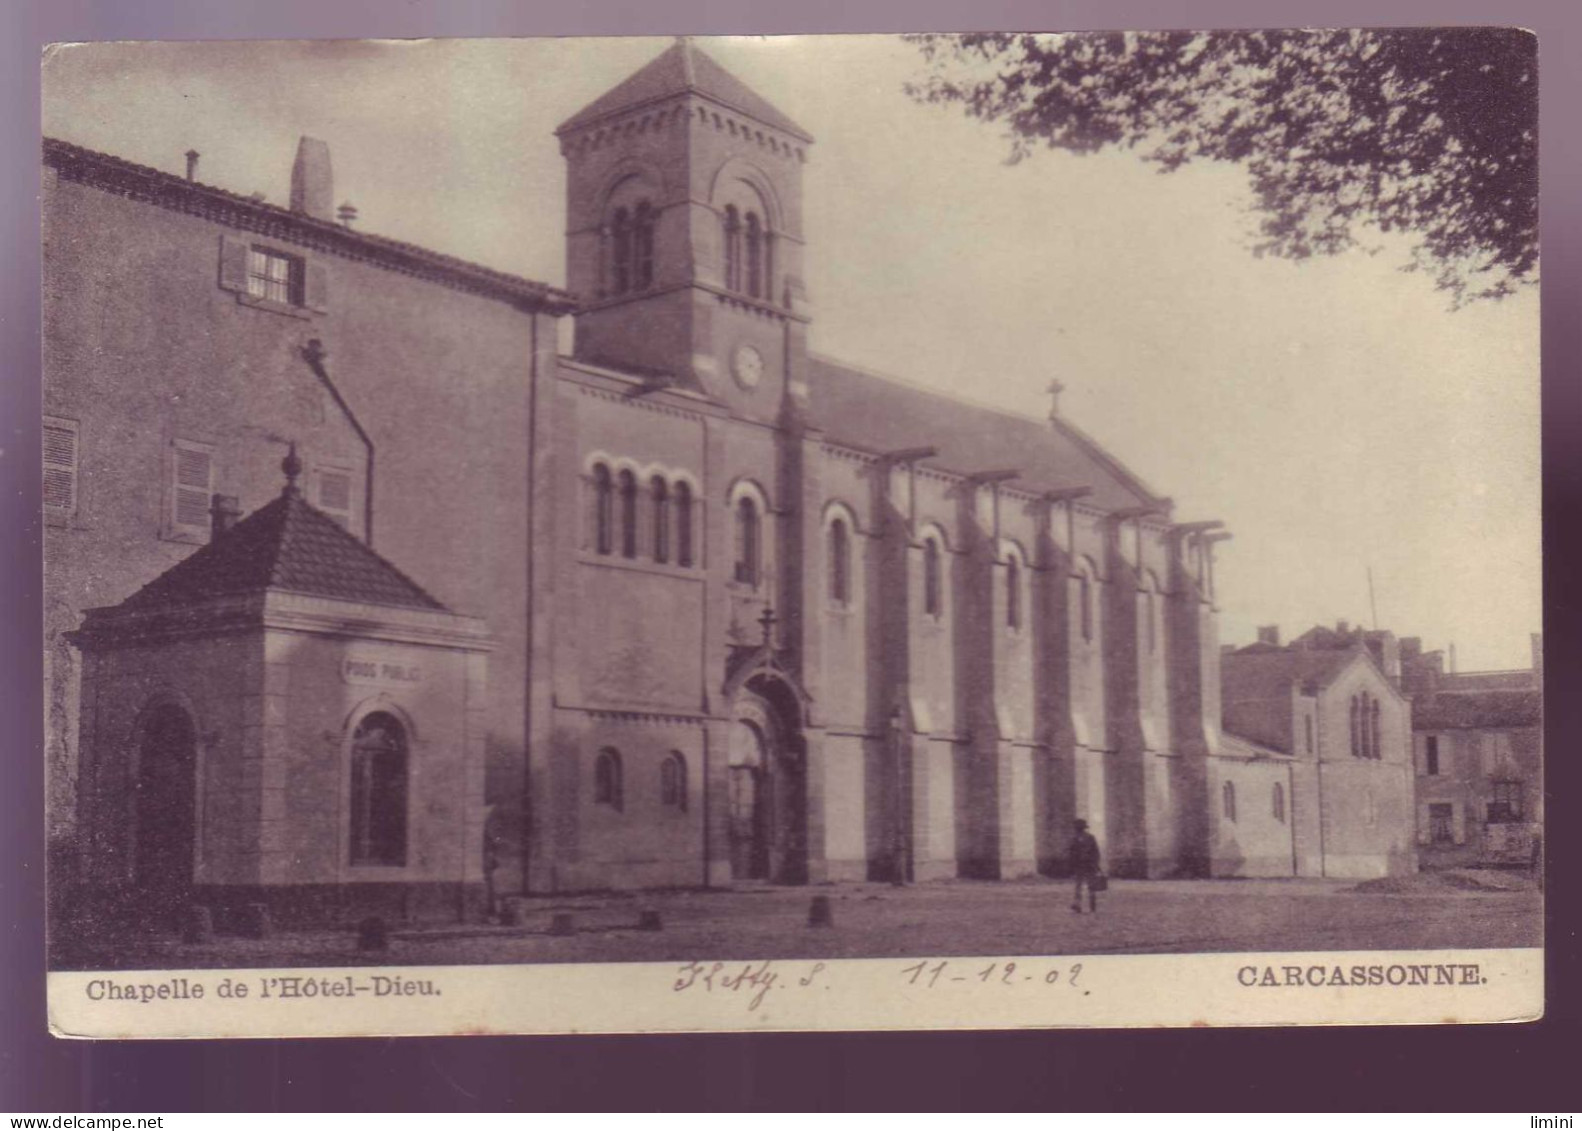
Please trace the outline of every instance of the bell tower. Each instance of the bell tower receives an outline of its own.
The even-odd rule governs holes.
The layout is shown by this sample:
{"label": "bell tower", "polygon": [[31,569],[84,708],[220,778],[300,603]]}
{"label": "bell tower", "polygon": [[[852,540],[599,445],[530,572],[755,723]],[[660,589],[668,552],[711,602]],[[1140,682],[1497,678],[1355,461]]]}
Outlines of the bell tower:
{"label": "bell tower", "polygon": [[788,385],[795,398],[806,395],[795,375],[809,317],[803,281],[802,168],[812,139],[806,132],[682,36],[653,61],[562,124],[556,133],[568,165],[568,285],[584,302],[576,322],[576,358],[643,375],[703,393],[754,419],[777,420]]}

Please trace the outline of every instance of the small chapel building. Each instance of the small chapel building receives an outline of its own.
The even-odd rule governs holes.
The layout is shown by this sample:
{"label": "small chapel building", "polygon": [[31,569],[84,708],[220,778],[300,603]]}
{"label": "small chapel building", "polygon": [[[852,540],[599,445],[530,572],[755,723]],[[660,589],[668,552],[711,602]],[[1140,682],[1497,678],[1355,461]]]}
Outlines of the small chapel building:
{"label": "small chapel building", "polygon": [[[1302,852],[1235,856],[1223,848],[1224,746],[1213,561],[1220,523],[1188,520],[1057,410],[1041,420],[984,407],[822,356],[810,348],[802,196],[812,137],[684,39],[558,128],[567,168],[565,291],[367,233],[336,217],[328,147],[303,139],[286,208],[202,184],[191,154],[185,178],[55,140],[45,142],[45,476],[52,832],[85,883],[250,887],[288,913],[352,892],[429,892],[429,902],[465,908],[488,882],[499,892],[953,877],[1005,878],[1062,871],[1073,819],[1086,819],[1116,876],[1305,873]],[[1287,769],[1288,811],[1306,819],[1310,776]],[[140,812],[180,812],[172,832],[142,833]],[[558,320],[573,315],[575,347],[558,353]]]}

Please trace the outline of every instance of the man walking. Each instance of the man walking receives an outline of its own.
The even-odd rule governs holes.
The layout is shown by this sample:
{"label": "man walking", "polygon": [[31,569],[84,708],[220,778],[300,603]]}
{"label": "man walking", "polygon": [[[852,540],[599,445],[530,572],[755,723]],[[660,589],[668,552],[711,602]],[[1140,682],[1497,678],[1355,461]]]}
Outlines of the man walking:
{"label": "man walking", "polygon": [[1085,820],[1079,818],[1074,821],[1074,833],[1068,847],[1068,856],[1071,862],[1075,881],[1072,911],[1078,914],[1082,913],[1082,901],[1083,887],[1087,887],[1090,912],[1096,913],[1096,882],[1101,874],[1099,844],[1091,833]]}

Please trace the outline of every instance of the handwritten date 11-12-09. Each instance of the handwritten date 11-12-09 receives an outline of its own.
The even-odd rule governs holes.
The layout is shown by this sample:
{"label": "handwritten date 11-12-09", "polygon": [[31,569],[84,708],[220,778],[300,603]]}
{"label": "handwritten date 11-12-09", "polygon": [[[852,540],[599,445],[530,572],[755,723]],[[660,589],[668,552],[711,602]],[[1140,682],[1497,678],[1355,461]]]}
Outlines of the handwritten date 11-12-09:
{"label": "handwritten date 11-12-09", "polygon": [[[782,974],[769,959],[759,963],[689,962],[680,966],[671,990],[678,993],[695,990],[745,995],[748,1011],[757,1011],[772,990],[830,990],[837,975],[823,962],[814,962],[797,973]],[[983,965],[963,960],[922,960],[899,969],[904,985],[926,990],[957,983],[1008,986],[1053,986],[1061,984],[1077,989],[1083,966],[1078,962],[1065,969],[1030,964],[1020,965],[1015,961],[993,961]]]}

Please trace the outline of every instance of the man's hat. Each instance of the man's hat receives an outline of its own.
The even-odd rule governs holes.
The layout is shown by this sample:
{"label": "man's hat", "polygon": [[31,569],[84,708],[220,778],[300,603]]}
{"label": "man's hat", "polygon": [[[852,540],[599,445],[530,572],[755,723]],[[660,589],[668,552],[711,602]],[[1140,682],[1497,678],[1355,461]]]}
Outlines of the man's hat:
{"label": "man's hat", "polygon": [[1085,819],[1078,818],[1073,821],[1076,829],[1085,829],[1089,826]]}

